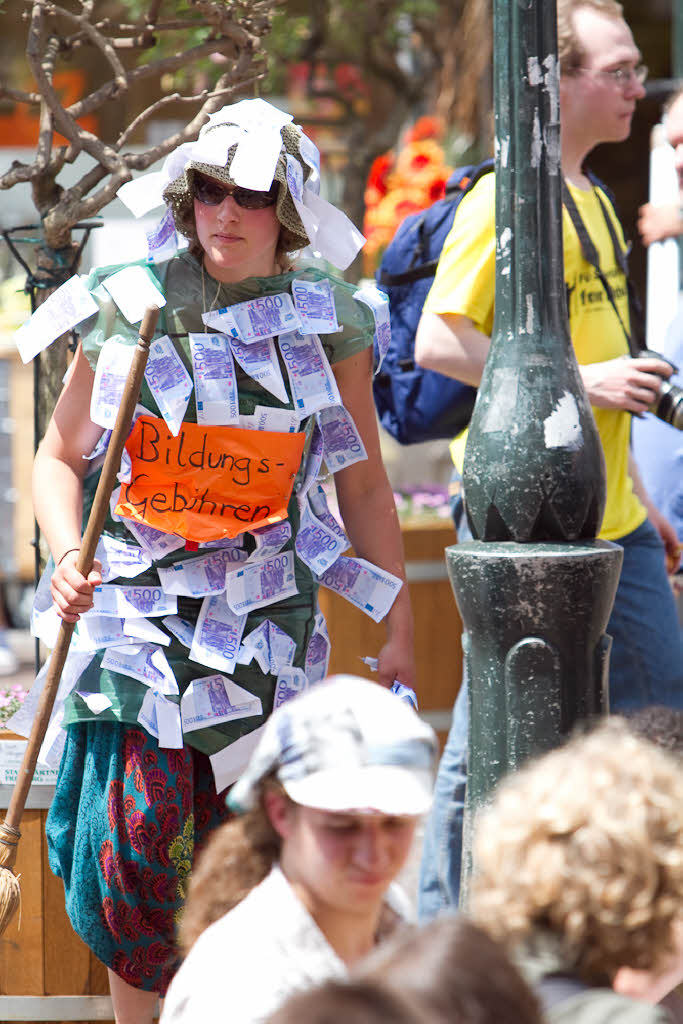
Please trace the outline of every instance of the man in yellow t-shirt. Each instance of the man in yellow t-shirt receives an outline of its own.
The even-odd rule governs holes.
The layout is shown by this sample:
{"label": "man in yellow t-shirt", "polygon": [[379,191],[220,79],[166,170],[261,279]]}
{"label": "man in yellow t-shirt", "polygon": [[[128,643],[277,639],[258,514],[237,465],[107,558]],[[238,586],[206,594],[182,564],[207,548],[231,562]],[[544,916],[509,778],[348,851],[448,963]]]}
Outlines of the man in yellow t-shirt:
{"label": "man in yellow t-shirt", "polygon": [[[566,209],[563,214],[564,252],[571,336],[584,383],[593,408],[605,456],[607,476],[607,502],[600,537],[620,543],[624,549],[624,563],[608,631],[613,639],[610,674],[611,710],[623,711],[649,704],[666,704],[683,709],[683,646],[665,563],[665,549],[673,555],[678,542],[673,528],[651,503],[640,481],[629,448],[631,414],[645,412],[657,396],[661,375],[668,377],[672,369],[659,359],[630,359],[626,332],[630,330],[626,277],[617,262],[607,216],[621,245],[624,237],[609,198],[586,177],[584,160],[597,143],[627,139],[636,101],[644,95],[643,82],[646,75],[638,48],[615,0],[558,0],[558,26],[563,176],[599,258],[600,269],[609,282],[617,314],[595,270],[584,258],[578,236]],[[441,254],[433,286],[427,298],[416,337],[416,359],[420,364],[477,387],[486,360],[493,323],[495,280],[494,175],[485,175],[462,201]],[[467,751],[467,702],[465,684],[456,702],[451,729],[437,779],[434,808],[426,828],[421,877],[420,914],[426,918],[458,902],[462,821]],[[464,442],[461,436],[452,446],[456,467],[461,467]]]}

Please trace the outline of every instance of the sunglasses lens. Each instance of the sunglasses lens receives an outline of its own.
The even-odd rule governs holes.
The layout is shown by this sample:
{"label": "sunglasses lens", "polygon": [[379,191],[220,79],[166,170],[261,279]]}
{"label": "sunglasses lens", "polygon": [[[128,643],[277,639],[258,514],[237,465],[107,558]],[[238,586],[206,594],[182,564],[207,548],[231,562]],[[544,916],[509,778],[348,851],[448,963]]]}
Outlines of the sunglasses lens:
{"label": "sunglasses lens", "polygon": [[233,195],[238,205],[247,209],[256,209],[265,208],[275,203],[277,196],[277,184],[274,184],[267,192],[238,187],[234,189]]}
{"label": "sunglasses lens", "polygon": [[214,181],[199,174],[195,174],[193,183],[194,187],[194,195],[202,204],[212,206],[219,205],[228,193],[219,183]]}
{"label": "sunglasses lens", "polygon": [[239,207],[246,209],[260,209],[273,205],[277,199],[278,187],[276,181],[268,192],[248,189],[238,186],[231,188],[226,188],[218,182],[195,172],[193,179],[194,196],[202,205],[215,206],[220,205],[227,196],[231,196]]}

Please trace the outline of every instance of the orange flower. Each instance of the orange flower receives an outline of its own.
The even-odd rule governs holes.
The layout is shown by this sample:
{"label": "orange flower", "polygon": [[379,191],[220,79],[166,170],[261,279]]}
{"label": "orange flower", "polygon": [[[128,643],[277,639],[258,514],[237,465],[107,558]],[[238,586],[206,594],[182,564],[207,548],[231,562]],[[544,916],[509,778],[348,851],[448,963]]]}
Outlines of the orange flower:
{"label": "orange flower", "polygon": [[444,172],[435,174],[430,183],[427,189],[427,194],[429,198],[429,205],[445,197],[447,179],[450,175],[450,172],[447,168]]}
{"label": "orange flower", "polygon": [[419,119],[406,136],[406,143],[397,156],[392,152],[384,153],[373,162],[366,185],[365,196],[366,210],[363,229],[367,239],[363,254],[365,272],[370,274],[379,263],[384,250],[405,218],[430,206],[445,195],[445,183],[452,170],[444,162],[443,150],[435,139],[443,133],[441,123],[435,118],[424,117]]}
{"label": "orange flower", "polygon": [[387,191],[387,179],[394,163],[394,156],[390,153],[384,153],[377,157],[373,162],[371,166],[367,181],[367,186],[372,194],[372,190],[381,196],[385,195]]}
{"label": "orange flower", "polygon": [[427,115],[418,118],[413,127],[406,132],[405,139],[406,144],[426,139],[439,139],[443,136],[444,126],[441,119]]}
{"label": "orange flower", "polygon": [[433,139],[409,144],[399,154],[396,165],[396,173],[411,180],[426,170],[431,174],[434,167],[441,167],[443,163],[443,150]]}

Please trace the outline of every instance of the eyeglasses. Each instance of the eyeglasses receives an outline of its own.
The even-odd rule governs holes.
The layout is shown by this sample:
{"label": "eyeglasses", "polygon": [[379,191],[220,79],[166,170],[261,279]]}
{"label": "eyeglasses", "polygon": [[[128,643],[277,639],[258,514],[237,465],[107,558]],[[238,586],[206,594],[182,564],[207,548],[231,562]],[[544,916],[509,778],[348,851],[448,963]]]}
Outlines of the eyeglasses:
{"label": "eyeglasses", "polygon": [[225,187],[214,179],[205,176],[195,171],[193,177],[193,193],[195,198],[205,206],[219,206],[229,195],[239,207],[246,209],[261,209],[271,206],[276,202],[278,193],[278,183],[274,181],[269,191],[254,190],[238,186]]}
{"label": "eyeglasses", "polygon": [[648,68],[643,63],[633,68],[623,67],[607,70],[590,69],[581,67],[576,68],[576,71],[581,71],[594,76],[601,76],[620,88],[624,88],[633,81],[641,85],[645,82],[648,76]]}

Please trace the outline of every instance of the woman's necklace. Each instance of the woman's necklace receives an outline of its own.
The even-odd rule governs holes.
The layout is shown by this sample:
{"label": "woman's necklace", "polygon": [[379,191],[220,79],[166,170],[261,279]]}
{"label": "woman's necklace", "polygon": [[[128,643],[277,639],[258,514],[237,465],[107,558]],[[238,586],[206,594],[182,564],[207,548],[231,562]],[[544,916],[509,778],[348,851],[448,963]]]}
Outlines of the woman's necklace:
{"label": "woman's necklace", "polygon": [[206,307],[205,284],[204,263],[202,259],[201,266],[202,296],[203,304],[203,312],[209,312],[213,309],[221,287],[221,282],[218,280],[216,293],[209,309]]}

